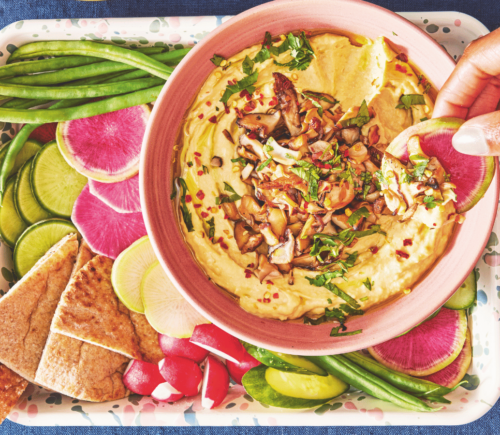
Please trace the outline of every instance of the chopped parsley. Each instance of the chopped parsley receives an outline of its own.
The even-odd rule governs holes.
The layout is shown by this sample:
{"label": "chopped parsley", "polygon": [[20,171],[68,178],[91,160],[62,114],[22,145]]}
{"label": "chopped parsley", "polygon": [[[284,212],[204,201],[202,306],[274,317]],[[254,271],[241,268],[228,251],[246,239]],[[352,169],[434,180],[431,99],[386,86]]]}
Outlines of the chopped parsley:
{"label": "chopped parsley", "polygon": [[330,298],[328,298],[327,301],[329,304],[332,304],[332,299]]}
{"label": "chopped parsley", "polygon": [[[332,309],[325,308],[325,314],[319,318],[313,319],[304,316],[304,324],[319,325],[326,322],[331,321],[336,321],[340,323],[340,327],[343,330],[347,330],[344,324],[346,320],[346,315],[363,315],[365,311],[357,310],[352,308],[346,304],[341,304],[339,308],[330,308]],[[331,299],[328,300],[331,301]]]}
{"label": "chopped parsley", "polygon": [[228,183],[224,182],[224,190],[229,192],[233,194],[230,196],[222,196],[216,197],[216,205],[219,205],[225,203],[231,203],[241,199],[241,196],[238,194],[236,192]]}
{"label": "chopped parsley", "polygon": [[371,186],[371,182],[373,178],[372,174],[368,171],[364,171],[360,173],[360,178],[363,183],[363,199],[366,199],[366,197],[369,191]]}
{"label": "chopped parsley", "polygon": [[335,278],[342,276],[344,272],[341,270],[337,270],[328,272],[318,275],[314,278],[306,277],[310,284],[319,287],[324,287],[340,298],[347,302],[352,308],[358,309],[359,305],[356,300],[342,290],[336,285],[331,283],[330,281]]}
{"label": "chopped parsley", "polygon": [[226,60],[225,58],[219,55],[215,54],[214,54],[212,58],[209,60],[216,66],[221,66],[222,61]]}
{"label": "chopped parsley", "polygon": [[372,282],[368,277],[363,283],[363,284],[367,289],[371,291],[372,289],[373,284],[374,286],[374,282]]}
{"label": "chopped parsley", "polygon": [[266,31],[264,40],[261,49],[254,58],[253,61],[256,63],[261,63],[266,60],[270,59],[271,55],[272,54],[277,56],[282,53],[289,49],[289,45],[286,39],[279,47],[273,46],[272,37],[270,33]]}
{"label": "chopped parsley", "polygon": [[209,239],[211,239],[213,244],[215,242],[214,238],[215,234],[215,226],[214,217],[210,218],[212,219],[206,221],[206,222],[209,226],[209,230],[208,235]]}
{"label": "chopped parsley", "polygon": [[361,218],[366,217],[364,218],[369,217],[370,213],[366,207],[361,207],[361,208],[352,213],[349,217],[347,221],[348,225],[354,226]]}
{"label": "chopped parsley", "polygon": [[208,168],[204,165],[202,165],[203,172],[204,174],[208,174],[209,172]]}
{"label": "chopped parsley", "polygon": [[356,117],[351,118],[347,119],[341,121],[341,125],[345,128],[354,127],[354,126],[361,127],[366,124],[370,121],[370,116],[366,100],[363,100],[358,113]]}
{"label": "chopped parsley", "polygon": [[317,102],[313,97],[314,96],[310,96],[304,93],[301,93],[302,96],[306,99],[310,100],[314,107],[316,107],[318,110],[319,117],[323,115],[323,109],[320,103]]}
{"label": "chopped parsley", "polygon": [[414,166],[413,171],[413,176],[416,177],[422,177],[429,161],[426,157],[418,154],[419,155],[414,155],[409,158],[411,162]]}
{"label": "chopped parsley", "polygon": [[428,120],[428,118],[426,117],[424,117],[420,119],[420,122],[423,122]]}
{"label": "chopped parsley", "polygon": [[186,203],[186,197],[188,190],[185,180],[180,177],[176,179],[180,185],[182,192],[180,199],[181,201],[181,211],[185,225],[186,225],[188,232],[194,231],[191,212],[188,209]]}
{"label": "chopped parsley", "polygon": [[308,183],[308,194],[304,198],[307,202],[314,201],[318,201],[318,191],[321,169],[310,163],[303,160],[300,160],[296,162],[299,167],[294,167],[290,168],[290,171],[304,180]]}
{"label": "chopped parsley", "polygon": [[381,170],[379,170],[374,173],[376,177],[375,179],[375,183],[377,190],[381,191],[382,189],[382,185],[388,186],[389,184],[387,180],[385,178]]}
{"label": "chopped parsley", "polygon": [[311,92],[305,92],[302,94],[308,97],[316,98],[319,100],[327,102],[333,105],[337,104],[340,102],[334,99],[333,101],[327,98],[326,96],[322,95],[315,94]]}
{"label": "chopped parsley", "polygon": [[255,88],[253,85],[257,82],[258,76],[258,71],[256,71],[249,75],[248,75],[239,81],[232,85],[228,85],[222,97],[219,101],[220,101],[226,105],[228,101],[231,96],[244,90],[246,90],[249,94],[253,94],[255,92]]}
{"label": "chopped parsley", "polygon": [[298,37],[289,32],[287,38],[279,48],[286,44],[291,51],[292,60],[286,63],[280,63],[275,60],[274,63],[279,66],[288,67],[289,71],[296,70],[304,70],[308,68],[315,55],[313,50],[303,30]]}
{"label": "chopped parsley", "polygon": [[350,167],[344,171],[337,175],[339,179],[344,179],[350,183],[348,184],[354,184],[353,177],[356,173],[354,169]]}
{"label": "chopped parsley", "polygon": [[402,175],[401,173],[400,181],[399,179],[400,184],[408,184],[412,181],[413,177],[405,171],[403,171]]}
{"label": "chopped parsley", "polygon": [[262,171],[264,169],[271,163],[272,159],[272,157],[271,157],[259,165],[259,167],[257,169],[258,172]]}
{"label": "chopped parsley", "polygon": [[399,104],[394,108],[399,109],[407,109],[407,110],[411,108],[411,106],[418,105],[426,105],[426,102],[424,96],[419,94],[403,94],[400,98],[400,104]]}
{"label": "chopped parsley", "polygon": [[254,61],[247,56],[246,56],[242,64],[242,67],[243,71],[246,75],[250,75],[253,73]]}
{"label": "chopped parsley", "polygon": [[433,209],[442,203],[444,201],[438,200],[437,200],[432,196],[425,196],[423,200],[424,203],[427,209]]}
{"label": "chopped parsley", "polygon": [[362,333],[362,329],[357,330],[355,331],[343,332],[339,332],[339,331],[341,328],[341,326],[337,327],[335,327],[331,329],[330,336],[332,337],[349,336],[356,335]]}
{"label": "chopped parsley", "polygon": [[238,157],[240,158],[231,159],[231,162],[234,163],[239,163],[243,165],[244,166],[246,166],[247,162],[243,157]]}
{"label": "chopped parsley", "polygon": [[360,301],[364,302],[365,301],[369,299],[368,296],[366,296],[361,298],[360,297]]}

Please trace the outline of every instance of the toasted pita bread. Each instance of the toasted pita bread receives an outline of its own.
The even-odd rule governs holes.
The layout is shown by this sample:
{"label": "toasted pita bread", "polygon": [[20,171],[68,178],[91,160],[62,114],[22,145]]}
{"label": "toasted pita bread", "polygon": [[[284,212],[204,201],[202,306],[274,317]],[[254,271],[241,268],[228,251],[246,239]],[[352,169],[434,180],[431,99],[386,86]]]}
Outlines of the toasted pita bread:
{"label": "toasted pita bread", "polygon": [[113,261],[106,257],[97,255],[93,258],[76,274],[62,296],[51,327],[51,331],[84,341],[122,354],[129,358],[138,359],[145,359],[156,363],[162,358],[158,343],[157,334],[142,315],[136,313],[132,314],[118,299],[111,284],[111,273]]}
{"label": "toasted pita bread", "polygon": [[28,381],[23,378],[5,366],[0,364],[0,424],[4,421],[16,404],[28,385]]}
{"label": "toasted pita bread", "polygon": [[0,322],[1,326],[0,341],[0,362],[32,383],[50,330],[51,322],[62,292],[66,287],[71,275],[78,249],[77,236],[73,234],[67,236],[49,250],[35,265],[0,301]]}
{"label": "toasted pita bread", "polygon": [[83,267],[86,264],[94,257],[97,255],[90,248],[86,241],[82,238],[80,245],[74,266],[71,276],[72,280],[76,275]]}

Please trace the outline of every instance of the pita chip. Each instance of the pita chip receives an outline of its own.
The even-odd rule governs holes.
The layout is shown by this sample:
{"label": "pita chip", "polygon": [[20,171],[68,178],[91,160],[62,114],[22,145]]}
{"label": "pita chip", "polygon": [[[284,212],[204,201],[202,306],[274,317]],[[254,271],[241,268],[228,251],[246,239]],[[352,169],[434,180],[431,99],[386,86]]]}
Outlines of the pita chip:
{"label": "pita chip", "polygon": [[0,300],[0,322],[2,329],[0,336],[0,362],[32,383],[50,330],[51,321],[62,293],[66,287],[71,275],[78,249],[77,235],[73,234],[67,236],[51,248],[19,282]]}
{"label": "pita chip", "polygon": [[51,331],[81,340],[120,353],[128,358],[148,360],[152,362],[158,362],[162,357],[157,334],[142,314],[133,313],[120,302],[113,289],[111,281],[111,275],[113,260],[103,256],[97,255],[88,262],[74,277],[62,296],[51,327]]}
{"label": "pita chip", "polygon": [[16,404],[28,385],[28,381],[23,378],[5,366],[0,364],[0,423],[2,423],[9,414]]}

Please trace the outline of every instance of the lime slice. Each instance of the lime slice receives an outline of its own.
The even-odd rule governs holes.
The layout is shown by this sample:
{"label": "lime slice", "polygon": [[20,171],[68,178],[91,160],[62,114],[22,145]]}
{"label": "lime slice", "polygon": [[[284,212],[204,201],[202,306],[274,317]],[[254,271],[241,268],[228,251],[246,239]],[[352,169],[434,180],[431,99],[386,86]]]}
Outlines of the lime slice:
{"label": "lime slice", "polygon": [[146,271],[141,283],[141,295],[146,317],[152,327],[160,333],[165,334],[177,338],[187,338],[191,336],[196,325],[206,323],[210,323],[193,308],[183,297],[174,286],[171,282],[158,261],[157,261]]}
{"label": "lime slice", "polygon": [[15,177],[12,177],[8,180],[4,194],[3,201],[0,208],[0,234],[3,240],[8,246],[13,247],[19,237],[26,228],[26,225],[16,210],[14,202],[14,191]]}
{"label": "lime slice", "polygon": [[140,288],[142,279],[146,271],[157,259],[148,236],[144,236],[135,242],[117,257],[113,265],[111,279],[114,290],[118,297],[125,306],[131,310],[140,313],[144,313],[144,306],[142,302]]}
{"label": "lime slice", "polygon": [[[17,156],[15,160],[14,166],[10,173],[10,174],[14,174],[18,172],[18,171],[25,162],[31,158],[42,148],[42,144],[38,141],[33,139],[28,139],[25,143],[23,147]],[[8,148],[9,147],[5,146],[0,149],[0,162],[2,162],[7,152]]]}
{"label": "lime slice", "polygon": [[19,279],[26,274],[47,251],[64,237],[69,234],[78,232],[74,225],[65,219],[53,218],[39,222],[27,228],[21,235],[17,241],[14,250],[14,269]]}

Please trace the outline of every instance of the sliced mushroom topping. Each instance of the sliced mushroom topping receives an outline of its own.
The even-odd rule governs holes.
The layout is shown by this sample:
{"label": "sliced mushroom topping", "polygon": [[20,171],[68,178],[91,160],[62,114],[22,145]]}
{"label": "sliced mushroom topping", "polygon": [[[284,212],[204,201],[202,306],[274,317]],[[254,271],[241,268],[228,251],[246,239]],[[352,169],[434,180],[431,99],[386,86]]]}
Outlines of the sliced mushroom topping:
{"label": "sliced mushroom topping", "polygon": [[353,144],[359,140],[360,136],[360,128],[358,127],[349,127],[351,128],[342,129],[341,132],[341,136],[344,141],[349,145]]}
{"label": "sliced mushroom topping", "polygon": [[274,90],[280,104],[282,111],[283,118],[291,136],[298,136],[301,132],[302,128],[299,115],[299,111],[297,105],[297,94],[291,81],[287,77],[280,73],[274,72],[273,76],[275,80],[274,86]]}
{"label": "sliced mushroom topping", "polygon": [[248,130],[256,133],[263,138],[267,138],[275,129],[279,123],[281,119],[281,112],[277,110],[274,114],[254,113],[245,115],[244,117],[237,120],[237,125]]}
{"label": "sliced mushroom topping", "polygon": [[251,149],[258,157],[260,160],[265,161],[267,158],[264,152],[263,146],[258,140],[249,138],[248,135],[244,134],[239,137],[239,140],[240,144]]}
{"label": "sliced mushroom topping", "polygon": [[373,174],[379,169],[371,160],[367,160],[363,162],[363,163],[367,171],[368,171]]}
{"label": "sliced mushroom topping", "polygon": [[428,164],[427,165],[427,169],[431,171],[432,171],[432,176],[437,182],[440,186],[445,181],[445,177],[446,173],[444,169],[436,157],[431,157]]}
{"label": "sliced mushroom topping", "polygon": [[304,225],[303,223],[299,221],[289,225],[287,227],[292,233],[295,237],[299,235]]}
{"label": "sliced mushroom topping", "polygon": [[349,158],[353,160],[357,163],[360,164],[364,162],[365,160],[369,159],[368,151],[367,148],[360,142],[358,142],[352,146],[349,150],[348,152],[349,154]]}
{"label": "sliced mushroom topping", "polygon": [[278,208],[267,207],[267,221],[271,226],[273,233],[278,237],[284,236],[287,229],[287,220],[285,212]]}
{"label": "sliced mushroom topping", "polygon": [[342,208],[349,204],[355,197],[354,188],[352,184],[346,181],[342,181],[333,183],[331,191],[327,193],[325,198],[324,205],[327,210],[334,211]]}
{"label": "sliced mushroom topping", "polygon": [[234,230],[234,236],[237,244],[242,254],[255,251],[262,243],[264,239],[263,235],[256,233],[248,226],[243,222],[241,221],[236,223]]}
{"label": "sliced mushroom topping", "polygon": [[226,202],[221,204],[224,212],[228,217],[230,219],[234,221],[236,221],[240,219],[240,215],[236,206],[234,202],[230,203]]}
{"label": "sliced mushroom topping", "polygon": [[218,157],[219,156],[214,156],[211,160],[210,164],[211,164],[212,167],[221,167],[223,163],[222,158]]}
{"label": "sliced mushroom topping", "polygon": [[280,192],[273,198],[272,203],[275,204],[279,206],[283,206],[288,209],[289,212],[292,213],[294,209],[298,209],[299,205],[295,202],[287,192]]}
{"label": "sliced mushroom topping", "polygon": [[299,97],[301,100],[301,111],[305,111],[315,107],[312,102],[310,98],[314,99],[318,103],[319,103],[324,111],[334,106],[330,101],[334,102],[336,98],[334,98],[328,94],[309,91],[304,91],[303,93],[309,98],[303,98]]}
{"label": "sliced mushroom topping", "polygon": [[261,254],[259,257],[257,276],[261,283],[267,278],[269,279],[282,277],[282,275],[279,271],[276,265],[269,263],[268,259],[266,255]]}
{"label": "sliced mushroom topping", "polygon": [[285,234],[286,242],[278,245],[274,247],[270,248],[270,252],[269,261],[275,264],[287,264],[291,263],[294,257],[294,244],[295,240],[290,230],[287,229]]}
{"label": "sliced mushroom topping", "polygon": [[243,170],[241,174],[242,181],[243,180],[245,180],[249,178],[254,169],[254,165],[248,163]]}
{"label": "sliced mushroom topping", "polygon": [[379,131],[379,126],[375,124],[370,127],[368,134],[368,143],[371,147],[375,145],[379,142],[380,138]]}
{"label": "sliced mushroom topping", "polygon": [[309,149],[312,154],[320,152],[322,153],[332,146],[330,143],[320,140],[322,141],[317,141],[310,145],[309,144]]}
{"label": "sliced mushroom topping", "polygon": [[307,148],[308,143],[308,139],[307,135],[303,134],[300,134],[300,135],[291,139],[287,141],[286,145],[292,150],[304,152],[306,152],[310,149]]}
{"label": "sliced mushroom topping", "polygon": [[406,221],[409,219],[414,215],[417,210],[419,204],[418,203],[414,203],[411,207],[409,207],[403,215],[399,222],[403,222]]}
{"label": "sliced mushroom topping", "polygon": [[238,209],[240,215],[248,222],[253,222],[255,220],[263,222],[265,219],[266,213],[266,209],[258,204],[257,200],[250,195],[244,195],[241,200],[241,203]]}
{"label": "sliced mushroom topping", "polygon": [[323,234],[333,235],[337,234],[337,232],[333,225],[331,221],[330,221],[324,228],[322,231]]}
{"label": "sliced mushroom topping", "polygon": [[313,269],[319,266],[319,264],[318,260],[314,257],[306,253],[294,258],[292,261],[292,265],[296,267],[306,268],[311,269]]}
{"label": "sliced mushroom topping", "polygon": [[266,190],[275,189],[287,191],[291,188],[295,188],[300,190],[305,193],[308,191],[308,185],[303,179],[292,173],[286,176],[278,178],[274,180],[268,182],[260,183],[259,188]]}
{"label": "sliced mushroom topping", "polygon": [[278,244],[279,244],[279,240],[272,230],[271,225],[268,223],[263,223],[259,225],[259,229],[261,233],[264,237],[266,241],[266,243],[270,246],[274,246]]}
{"label": "sliced mushroom topping", "polygon": [[370,193],[366,196],[366,200],[370,203],[376,203],[376,202],[379,198],[380,200],[381,194],[380,192],[375,190],[374,192]]}
{"label": "sliced mushroom topping", "polygon": [[233,138],[229,131],[226,128],[225,130],[224,128],[223,133],[226,138],[227,139],[233,144],[235,143]]}
{"label": "sliced mushroom topping", "polygon": [[259,160],[259,157],[256,155],[247,150],[244,146],[239,146],[237,150],[238,154],[239,155],[244,158],[251,161],[256,162]]}
{"label": "sliced mushroom topping", "polygon": [[331,221],[337,226],[343,230],[346,229],[350,228],[351,226],[347,223],[348,217],[345,213],[340,215],[332,215]]}

